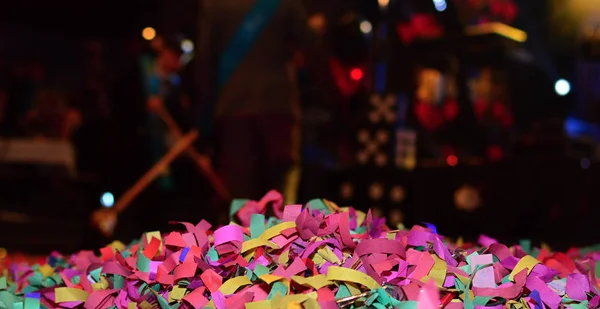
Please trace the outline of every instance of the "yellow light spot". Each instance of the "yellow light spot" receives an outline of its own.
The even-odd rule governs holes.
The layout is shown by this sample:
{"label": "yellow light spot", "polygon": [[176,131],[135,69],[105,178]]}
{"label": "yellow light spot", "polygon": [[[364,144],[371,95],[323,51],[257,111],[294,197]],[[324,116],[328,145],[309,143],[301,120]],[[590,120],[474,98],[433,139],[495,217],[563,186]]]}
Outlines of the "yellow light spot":
{"label": "yellow light spot", "polygon": [[150,27],[147,27],[143,29],[142,33],[142,37],[147,40],[153,40],[156,36],[156,31],[154,28]]}
{"label": "yellow light spot", "polygon": [[7,250],[4,248],[0,248],[0,259],[3,259],[7,257]]}
{"label": "yellow light spot", "polygon": [[380,7],[385,8],[389,5],[389,0],[378,0],[378,3]]}

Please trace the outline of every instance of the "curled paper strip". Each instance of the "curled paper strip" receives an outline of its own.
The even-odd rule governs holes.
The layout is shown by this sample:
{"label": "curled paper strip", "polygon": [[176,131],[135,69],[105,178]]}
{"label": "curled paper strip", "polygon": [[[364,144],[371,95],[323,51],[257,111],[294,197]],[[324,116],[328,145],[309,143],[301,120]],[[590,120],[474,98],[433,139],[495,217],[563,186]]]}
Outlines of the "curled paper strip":
{"label": "curled paper strip", "polygon": [[[50,308],[120,309],[262,308],[469,308],[595,308],[599,306],[600,248],[573,249],[566,253],[553,253],[546,247],[535,249],[527,241],[510,248],[487,236],[481,236],[477,247],[448,243],[431,222],[408,230],[390,230],[382,219],[352,208],[341,208],[327,200],[312,200],[306,205],[283,206],[283,196],[273,190],[259,201],[237,200],[232,204],[232,218],[241,224],[232,223],[214,230],[205,220],[197,224],[181,223],[183,230],[169,233],[151,232],[127,246],[117,241],[99,250],[100,256],[86,250],[68,257],[53,252],[42,264],[12,264],[0,279],[0,308],[19,309]],[[265,218],[267,207],[273,207],[274,218]]]}

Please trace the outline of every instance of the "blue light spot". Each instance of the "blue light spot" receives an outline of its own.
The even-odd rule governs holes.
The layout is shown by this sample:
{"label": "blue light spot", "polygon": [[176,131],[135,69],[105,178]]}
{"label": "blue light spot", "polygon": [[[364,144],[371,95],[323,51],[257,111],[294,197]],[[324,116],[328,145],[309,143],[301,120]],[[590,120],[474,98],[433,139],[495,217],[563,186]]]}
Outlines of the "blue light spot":
{"label": "blue light spot", "polygon": [[109,192],[105,192],[101,197],[100,201],[102,206],[107,208],[111,208],[114,204],[114,198],[113,194]]}

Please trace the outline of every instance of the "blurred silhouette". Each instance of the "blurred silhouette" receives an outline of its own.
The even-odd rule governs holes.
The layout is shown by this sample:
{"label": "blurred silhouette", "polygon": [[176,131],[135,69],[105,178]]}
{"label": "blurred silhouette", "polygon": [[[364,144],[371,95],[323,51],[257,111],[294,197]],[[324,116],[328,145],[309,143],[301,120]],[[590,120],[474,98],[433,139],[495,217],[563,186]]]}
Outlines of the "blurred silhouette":
{"label": "blurred silhouette", "polygon": [[300,0],[226,0],[210,1],[205,2],[201,10],[199,42],[197,60],[199,94],[196,115],[201,134],[210,135],[214,125],[214,135],[217,144],[220,173],[233,197],[258,199],[269,189],[284,190],[286,175],[298,160],[299,134],[299,113],[296,83],[290,61],[295,50],[306,48],[312,41],[304,9]]}

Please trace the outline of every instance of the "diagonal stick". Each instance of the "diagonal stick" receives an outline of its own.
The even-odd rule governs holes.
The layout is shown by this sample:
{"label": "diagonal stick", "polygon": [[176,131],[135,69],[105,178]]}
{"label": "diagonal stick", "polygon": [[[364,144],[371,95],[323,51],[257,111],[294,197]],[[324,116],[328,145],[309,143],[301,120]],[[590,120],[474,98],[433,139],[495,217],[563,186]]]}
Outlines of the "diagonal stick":
{"label": "diagonal stick", "polygon": [[[208,156],[201,154],[191,145],[185,150],[188,156],[195,162],[199,171],[206,177],[213,188],[222,199],[229,202],[231,198],[230,194],[223,184],[223,183],[219,176],[215,173],[214,169],[210,163]],[[182,136],[182,132],[176,122],[165,108],[161,107],[156,112],[166,125],[170,131],[178,141]]]}

